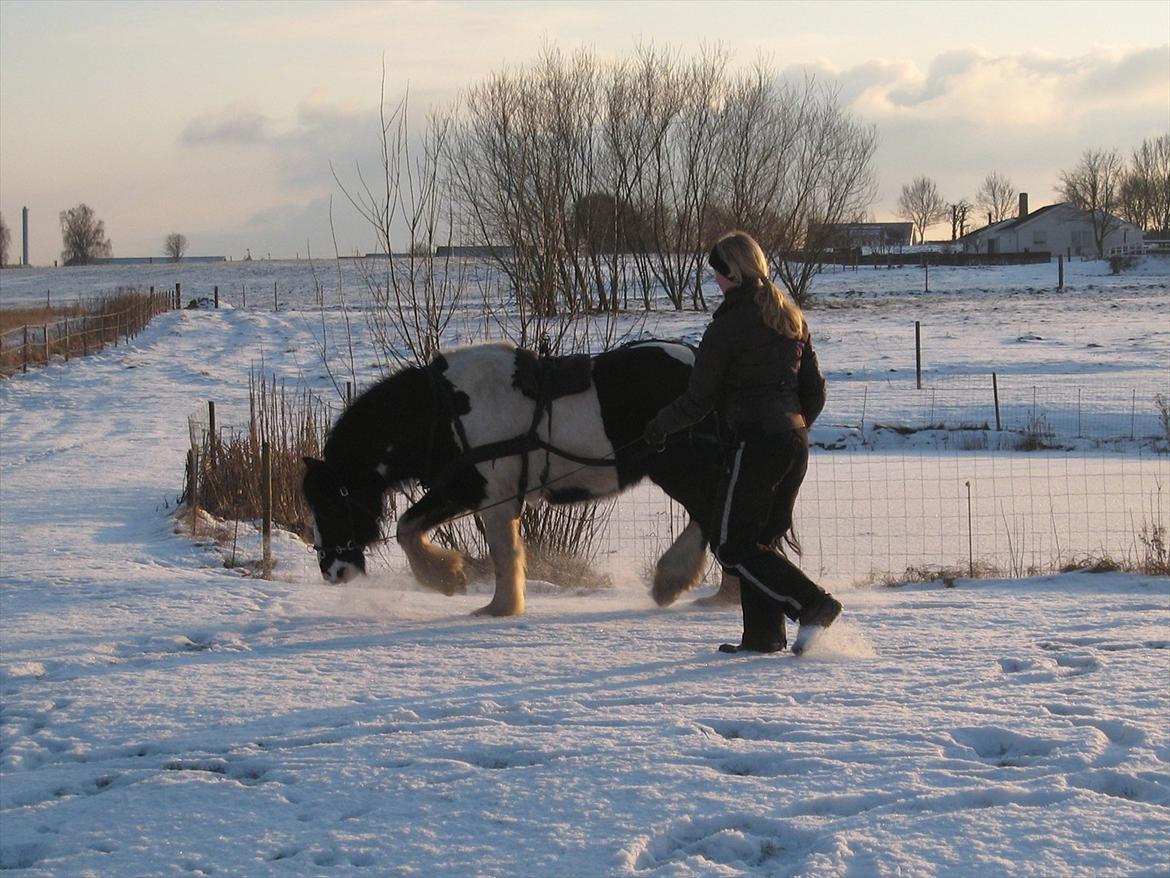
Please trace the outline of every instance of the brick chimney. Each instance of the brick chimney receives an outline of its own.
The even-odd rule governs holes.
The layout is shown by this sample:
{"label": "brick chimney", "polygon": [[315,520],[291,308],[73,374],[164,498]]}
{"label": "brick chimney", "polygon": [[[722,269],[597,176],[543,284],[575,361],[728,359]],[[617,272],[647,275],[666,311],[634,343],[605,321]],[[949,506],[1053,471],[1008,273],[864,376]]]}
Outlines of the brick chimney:
{"label": "brick chimney", "polygon": [[1029,213],[1028,204],[1028,197],[1027,193],[1021,192],[1019,195],[1019,200],[1018,219],[1023,219],[1027,217]]}

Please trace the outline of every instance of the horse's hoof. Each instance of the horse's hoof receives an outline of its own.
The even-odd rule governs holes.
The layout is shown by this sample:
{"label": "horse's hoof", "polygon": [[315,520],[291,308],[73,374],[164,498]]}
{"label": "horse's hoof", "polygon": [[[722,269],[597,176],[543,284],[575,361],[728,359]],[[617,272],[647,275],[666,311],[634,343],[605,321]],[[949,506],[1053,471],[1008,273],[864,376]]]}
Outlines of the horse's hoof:
{"label": "horse's hoof", "polygon": [[490,616],[501,617],[519,615],[523,614],[523,609],[510,606],[502,606],[493,602],[472,612],[472,616]]}
{"label": "horse's hoof", "polygon": [[441,584],[439,588],[446,596],[453,596],[457,594],[465,594],[467,590],[467,577],[463,575],[446,579]]}
{"label": "horse's hoof", "polygon": [[668,586],[655,582],[651,590],[651,594],[656,604],[661,607],[669,606],[674,603],[683,590],[673,585]]}

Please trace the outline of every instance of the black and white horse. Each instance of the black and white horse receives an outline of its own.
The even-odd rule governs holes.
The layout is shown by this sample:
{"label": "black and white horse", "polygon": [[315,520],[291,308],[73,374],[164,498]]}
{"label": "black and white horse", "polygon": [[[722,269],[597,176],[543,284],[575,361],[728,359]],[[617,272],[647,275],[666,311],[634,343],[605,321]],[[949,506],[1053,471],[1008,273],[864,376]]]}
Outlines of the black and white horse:
{"label": "black and white horse", "polygon": [[704,534],[719,487],[721,460],[712,419],[658,450],[647,448],[641,437],[645,423],[685,389],[694,361],[693,349],[679,342],[651,341],[632,344],[591,357],[537,359],[532,353],[504,344],[469,347],[438,356],[428,367],[407,368],[368,388],[337,420],[325,445],[323,461],[307,460],[303,489],[314,516],[316,545],[322,574],[331,583],[345,582],[365,571],[364,549],[379,539],[385,492],[413,483],[421,484],[426,493],[399,518],[396,536],[417,578],[425,585],[452,595],[466,584],[461,555],[430,544],[425,533],[444,522],[474,511],[481,521],[495,572],[495,596],[477,613],[519,615],[525,608],[524,550],[518,534],[522,502],[574,503],[615,494],[648,477],[687,510],[692,520],[657,563],[653,593],[659,604],[669,603],[703,576],[707,539]]}

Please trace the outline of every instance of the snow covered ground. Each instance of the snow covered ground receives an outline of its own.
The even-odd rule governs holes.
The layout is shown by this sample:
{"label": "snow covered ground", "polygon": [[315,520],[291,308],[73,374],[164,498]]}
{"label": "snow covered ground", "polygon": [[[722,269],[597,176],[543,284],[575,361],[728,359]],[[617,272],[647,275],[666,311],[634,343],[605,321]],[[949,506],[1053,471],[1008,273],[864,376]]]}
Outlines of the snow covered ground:
{"label": "snow covered ground", "polygon": [[[19,875],[816,876],[1167,876],[1170,865],[1170,581],[1152,576],[1084,573],[883,588],[840,570],[835,553],[808,558],[846,604],[846,616],[806,658],[722,656],[714,646],[739,634],[738,609],[653,608],[642,580],[645,545],[619,543],[609,561],[614,587],[583,597],[531,582],[528,615],[504,620],[470,618],[489,588],[451,599],[423,591],[387,557],[369,579],[342,588],[324,585],[309,551],[288,537],[277,542],[277,580],[263,582],[223,568],[221,549],[176,532],[170,515],[181,483],[189,414],[215,398],[223,425],[244,420],[250,366],[323,390],[327,385],[318,355],[321,316],[310,308],[261,309],[250,297],[248,310],[173,312],[128,345],[0,384],[0,867]],[[838,541],[887,540],[911,517],[888,504],[912,505],[942,522],[935,540],[958,540],[967,459],[998,469],[1006,488],[1098,477],[1103,492],[1120,471],[1135,505],[1111,526],[1131,540],[1142,514],[1167,517],[1170,471],[1153,411],[1130,412],[1130,395],[1170,392],[1170,296],[1164,263],[1117,279],[1095,263],[1070,264],[1068,290],[1055,293],[1055,267],[931,270],[931,296],[920,295],[920,270],[839,272],[823,275],[824,303],[810,314],[832,393],[799,515],[819,522],[830,507],[872,506],[871,519],[892,521],[888,535],[837,534]],[[877,431],[873,422],[930,424],[945,394],[928,403],[914,388],[914,320],[922,322],[929,388],[983,383],[988,373],[1083,390],[1083,413],[1067,391],[1045,409],[1067,450],[1030,455],[944,448],[941,436]],[[0,302],[35,301],[40,285],[84,295],[120,285],[157,283],[135,269],[2,273]],[[657,312],[645,332],[698,337],[705,316]],[[183,290],[237,282],[228,265],[192,267]],[[300,289],[303,265],[275,263],[256,288]],[[935,515],[934,496],[905,500],[927,471],[949,492]],[[883,454],[912,469],[899,479],[867,474]],[[1081,505],[1102,505],[1094,480]],[[965,401],[952,418],[973,417]]]}

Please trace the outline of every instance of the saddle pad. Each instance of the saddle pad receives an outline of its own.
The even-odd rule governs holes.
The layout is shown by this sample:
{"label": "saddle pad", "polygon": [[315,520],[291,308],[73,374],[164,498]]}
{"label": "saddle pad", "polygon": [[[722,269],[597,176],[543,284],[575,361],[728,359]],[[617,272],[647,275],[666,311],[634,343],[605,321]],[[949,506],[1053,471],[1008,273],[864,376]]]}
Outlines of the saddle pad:
{"label": "saddle pad", "polygon": [[589,354],[583,354],[555,357],[540,357],[532,351],[517,349],[513,385],[529,398],[539,401],[550,401],[563,396],[584,392],[592,385],[592,363]]}

